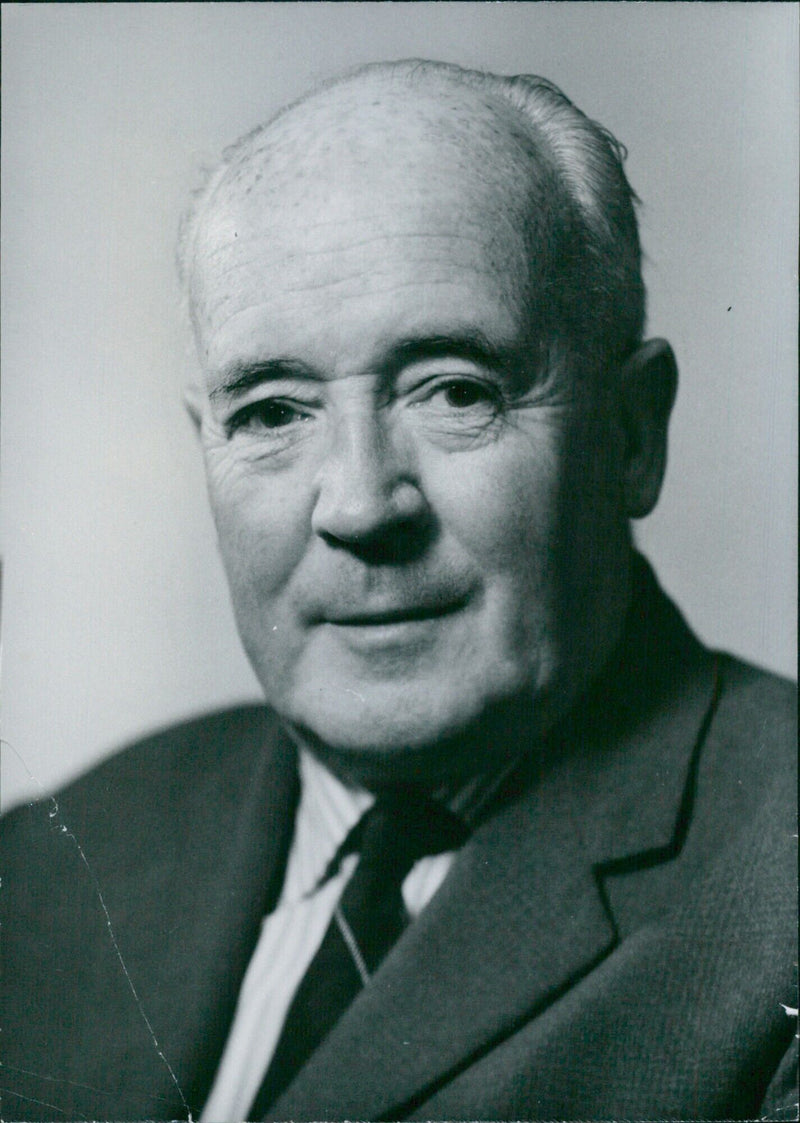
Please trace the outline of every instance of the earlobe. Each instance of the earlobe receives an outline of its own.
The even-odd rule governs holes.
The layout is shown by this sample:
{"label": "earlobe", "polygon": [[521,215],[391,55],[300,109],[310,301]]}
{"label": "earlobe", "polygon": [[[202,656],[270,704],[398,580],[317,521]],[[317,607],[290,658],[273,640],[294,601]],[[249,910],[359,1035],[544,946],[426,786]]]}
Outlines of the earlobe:
{"label": "earlobe", "polygon": [[619,373],[625,443],[625,458],[623,466],[623,496],[627,518],[641,518],[650,513],[658,500],[666,468],[668,424],[677,388],[677,365],[671,346],[664,339],[654,339],[646,342],[626,361]]}
{"label": "earlobe", "polygon": [[191,383],[186,388],[184,392],[184,405],[189,416],[196,430],[199,434],[202,425],[203,411],[206,398],[205,391],[195,383]]}

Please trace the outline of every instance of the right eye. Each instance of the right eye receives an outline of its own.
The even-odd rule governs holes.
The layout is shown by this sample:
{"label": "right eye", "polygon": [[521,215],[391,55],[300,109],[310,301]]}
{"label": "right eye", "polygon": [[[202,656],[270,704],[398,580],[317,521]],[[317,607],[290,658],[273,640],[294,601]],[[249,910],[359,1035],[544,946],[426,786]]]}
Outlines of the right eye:
{"label": "right eye", "polygon": [[308,420],[311,414],[298,403],[279,398],[268,398],[251,403],[234,413],[227,423],[227,429],[229,436],[241,430],[258,431],[273,431],[285,428],[296,422]]}

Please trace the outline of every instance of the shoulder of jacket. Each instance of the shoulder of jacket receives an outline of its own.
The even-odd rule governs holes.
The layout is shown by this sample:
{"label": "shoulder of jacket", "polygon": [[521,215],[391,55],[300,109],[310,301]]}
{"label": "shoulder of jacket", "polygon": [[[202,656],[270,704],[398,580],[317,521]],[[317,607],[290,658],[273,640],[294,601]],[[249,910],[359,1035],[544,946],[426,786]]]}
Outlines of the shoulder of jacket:
{"label": "shoulder of jacket", "polygon": [[223,788],[242,783],[255,762],[283,749],[286,738],[274,713],[265,706],[240,705],[194,717],[149,733],[128,744],[54,793],[13,809],[0,818],[0,834],[9,839],[46,819],[68,814],[69,821],[82,829],[89,819],[98,822],[110,815],[118,825],[131,816],[140,822],[150,808],[162,813],[185,801],[187,792]]}
{"label": "shoulder of jacket", "polygon": [[717,657],[718,675],[718,698],[712,731],[719,738],[724,739],[729,752],[739,751],[757,767],[769,762],[771,768],[793,768],[796,763],[797,731],[797,687],[795,683],[727,654],[719,653]]}

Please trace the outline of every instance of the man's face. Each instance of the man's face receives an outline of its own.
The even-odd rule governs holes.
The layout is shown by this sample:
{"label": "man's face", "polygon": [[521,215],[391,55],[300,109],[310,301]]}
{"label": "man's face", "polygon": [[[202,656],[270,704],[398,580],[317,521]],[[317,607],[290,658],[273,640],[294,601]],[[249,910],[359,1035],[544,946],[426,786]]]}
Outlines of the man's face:
{"label": "man's face", "polygon": [[545,728],[598,668],[618,627],[625,579],[626,533],[618,496],[613,417],[572,372],[541,364],[542,342],[532,334],[528,295],[537,268],[511,219],[526,204],[500,182],[466,187],[463,159],[448,162],[427,138],[410,135],[386,143],[379,136],[350,162],[344,153],[265,186],[260,178],[222,193],[196,255],[195,320],[207,386],[200,412],[210,495],[242,639],[268,700],[284,718],[346,761],[380,763],[397,773],[435,759],[436,748],[523,697],[531,703],[535,721]]}

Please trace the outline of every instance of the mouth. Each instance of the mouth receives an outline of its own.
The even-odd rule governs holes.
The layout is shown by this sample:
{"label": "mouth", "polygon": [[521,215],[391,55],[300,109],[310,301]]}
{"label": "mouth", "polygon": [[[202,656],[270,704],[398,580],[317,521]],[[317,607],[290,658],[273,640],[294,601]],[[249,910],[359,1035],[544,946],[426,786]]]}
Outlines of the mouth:
{"label": "mouth", "polygon": [[460,611],[466,603],[466,598],[443,604],[402,606],[371,611],[357,611],[341,615],[330,615],[325,622],[336,626],[352,628],[375,628],[434,620]]}

